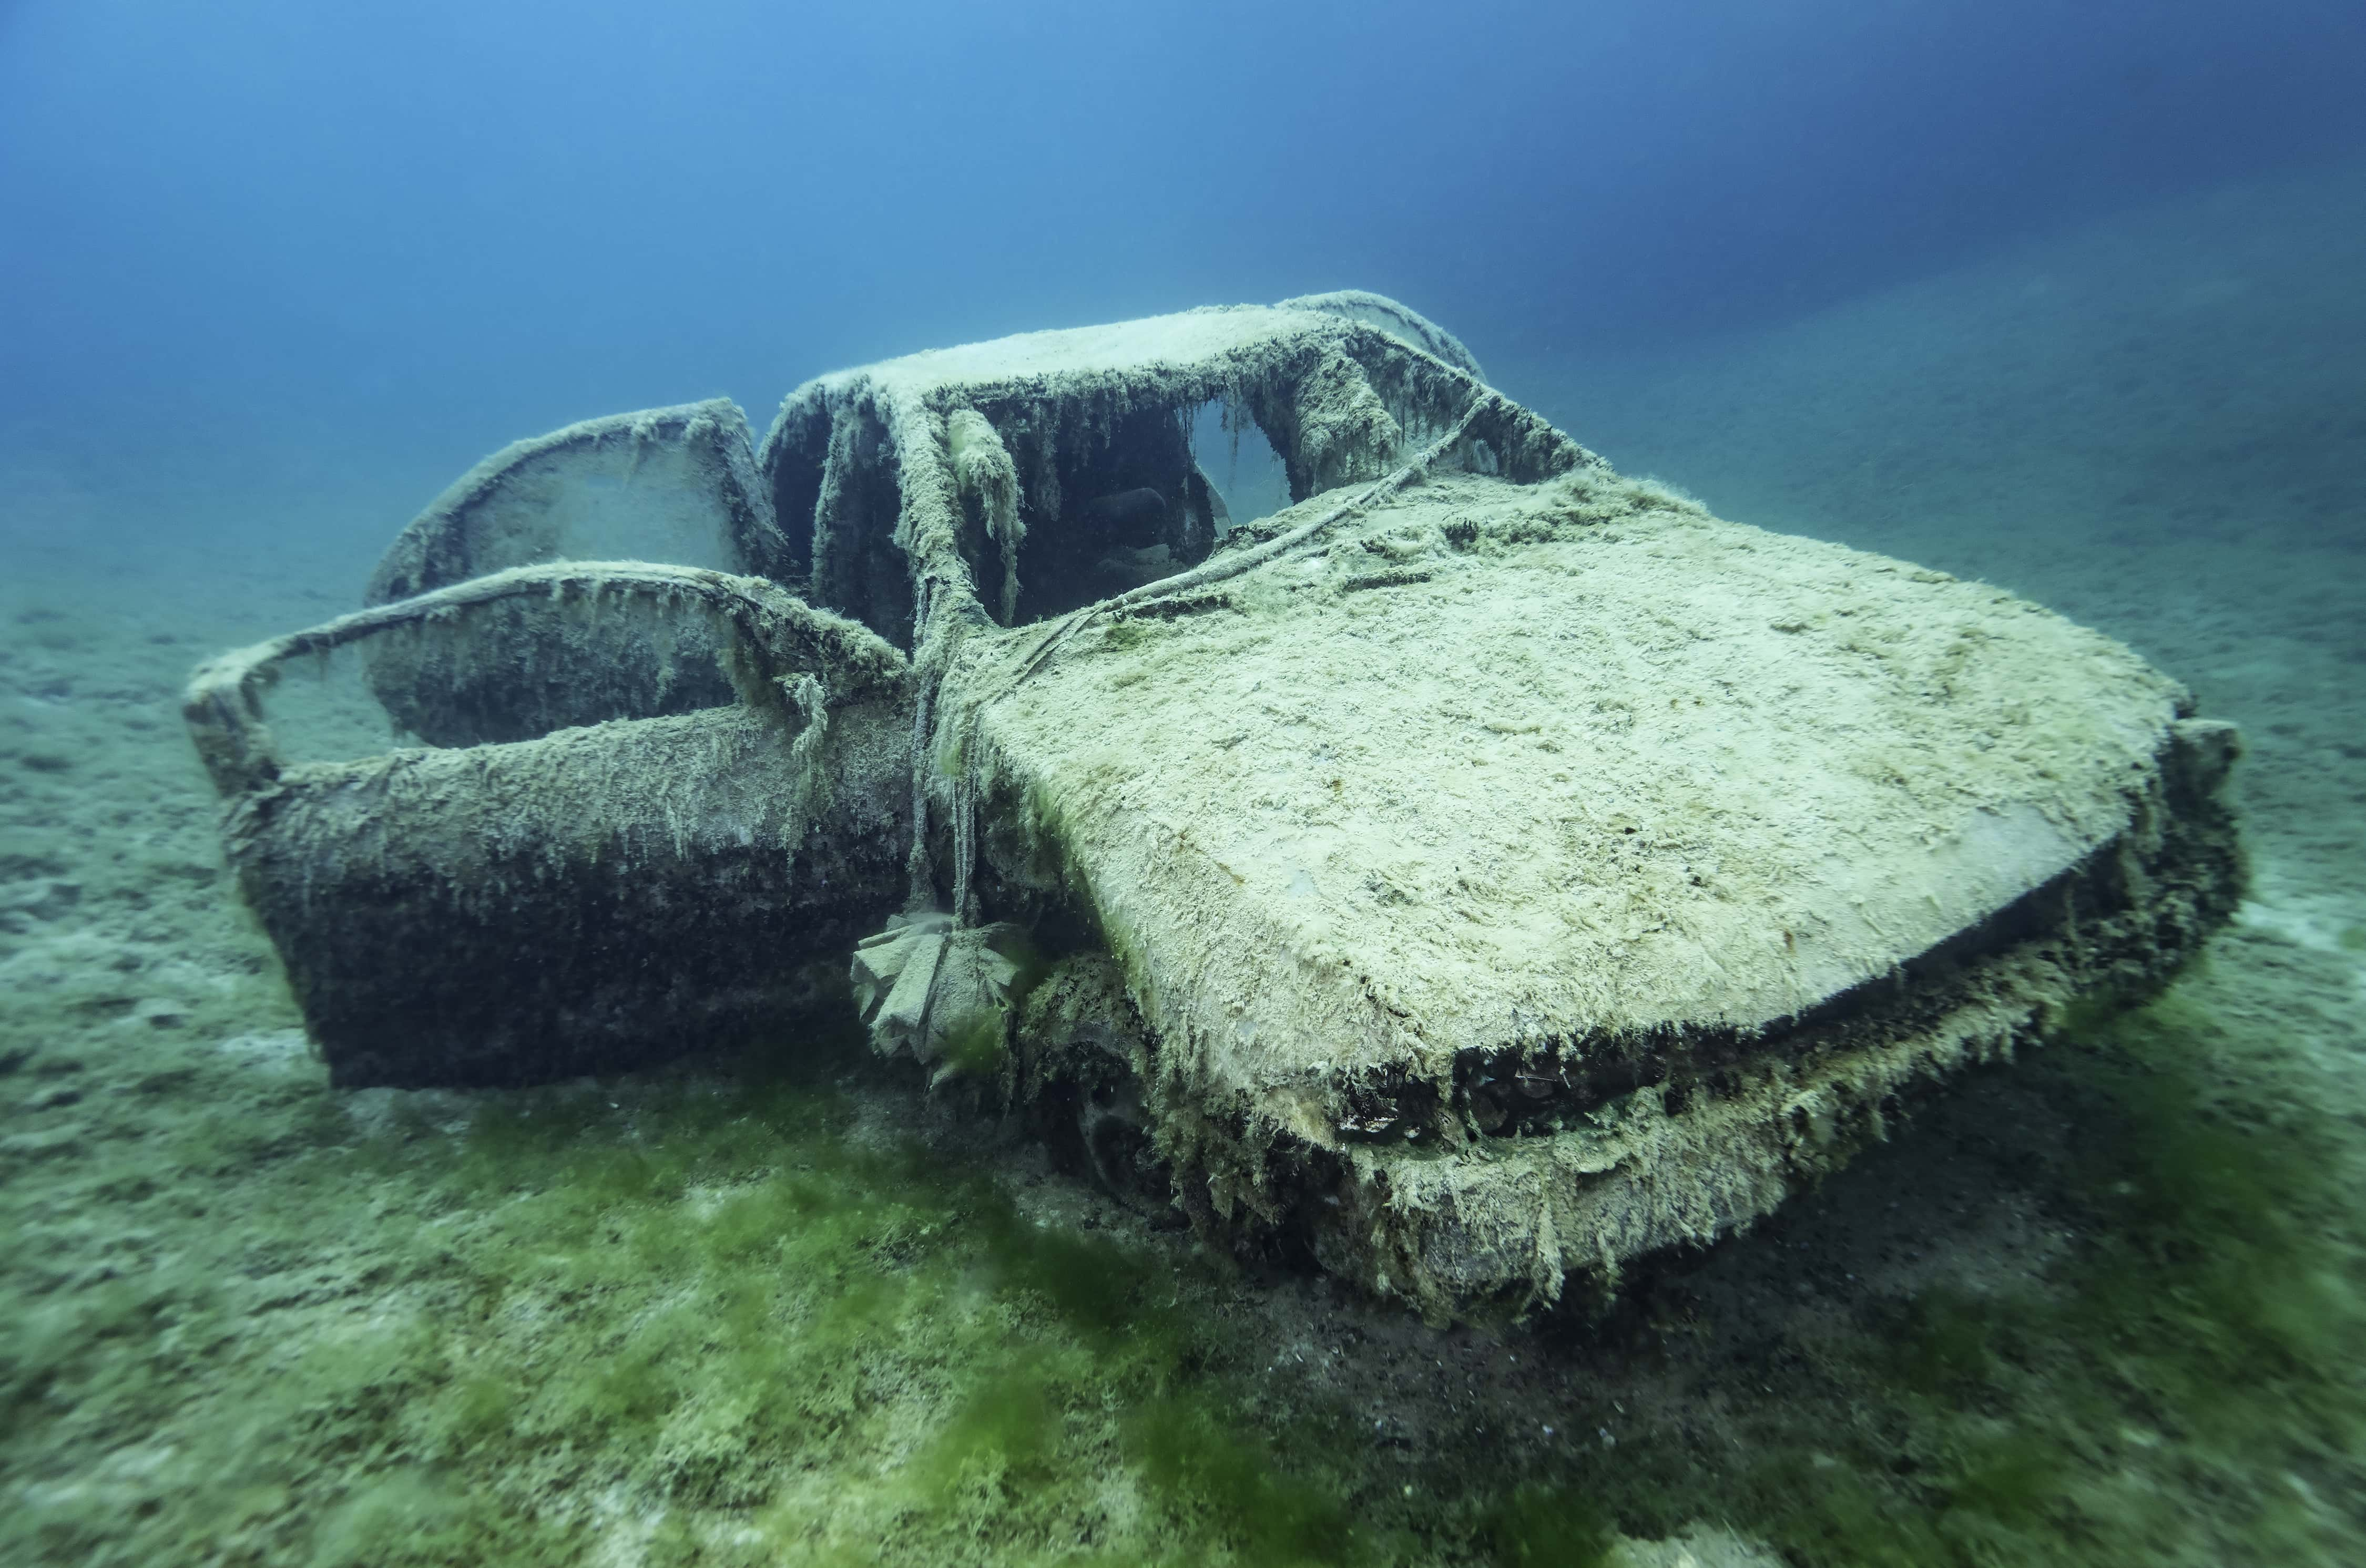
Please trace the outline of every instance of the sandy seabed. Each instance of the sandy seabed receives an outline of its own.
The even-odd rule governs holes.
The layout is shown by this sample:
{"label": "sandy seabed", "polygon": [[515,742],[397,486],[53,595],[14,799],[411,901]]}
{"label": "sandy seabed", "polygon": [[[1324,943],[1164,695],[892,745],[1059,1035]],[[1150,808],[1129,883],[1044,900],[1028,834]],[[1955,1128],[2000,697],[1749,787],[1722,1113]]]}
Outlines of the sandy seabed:
{"label": "sandy seabed", "polygon": [[179,729],[178,684],[197,656],[346,609],[378,543],[424,498],[351,481],[194,496],[169,475],[92,477],[22,437],[9,447],[0,665],[0,1560],[12,1562],[2348,1562],[2366,1557],[2366,170],[2351,166],[2120,217],[1756,336],[1645,361],[1493,368],[1504,384],[1625,470],[1676,483],[1734,520],[1823,536],[2009,587],[2131,643],[2248,734],[2239,785],[2256,883],[2241,919],[2168,998],[1963,1082],[1873,1155],[1743,1238],[1651,1270],[1610,1317],[1441,1333],[1288,1269],[1222,1269],[1052,1167],[1032,1146],[836,1040],[783,1041],[753,1058],[518,1093],[333,1093],[220,871],[210,797]]}

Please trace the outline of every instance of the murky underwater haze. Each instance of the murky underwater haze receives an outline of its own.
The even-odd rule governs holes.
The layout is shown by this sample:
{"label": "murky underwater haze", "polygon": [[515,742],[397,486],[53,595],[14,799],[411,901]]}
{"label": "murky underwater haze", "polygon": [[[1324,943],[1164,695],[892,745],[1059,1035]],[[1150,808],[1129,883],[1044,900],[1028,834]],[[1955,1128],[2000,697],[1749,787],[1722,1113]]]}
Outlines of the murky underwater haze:
{"label": "murky underwater haze", "polygon": [[[2366,28],[2345,7],[1847,6],[1424,9],[806,9],[21,6],[0,9],[0,1553],[7,1562],[1574,1562],[1696,1529],[1695,1549],[1819,1562],[2344,1562],[2366,1537]],[[664,1071],[505,1092],[330,1091],[262,938],[236,910],[176,698],[197,658],[351,609],[384,543],[479,454],[575,419],[727,393],[760,425],[793,385],[839,365],[1002,333],[1352,286],[1395,295],[1463,336],[1501,386],[1620,466],[1683,487],[1734,521],[1833,539],[2005,586],[2126,641],[2242,726],[2252,902],[2166,998],[1965,1082],[1889,1142],[1745,1237],[1655,1270],[1609,1318],[1440,1332],[1314,1275],[1228,1271],[848,1039],[791,1039]]]}

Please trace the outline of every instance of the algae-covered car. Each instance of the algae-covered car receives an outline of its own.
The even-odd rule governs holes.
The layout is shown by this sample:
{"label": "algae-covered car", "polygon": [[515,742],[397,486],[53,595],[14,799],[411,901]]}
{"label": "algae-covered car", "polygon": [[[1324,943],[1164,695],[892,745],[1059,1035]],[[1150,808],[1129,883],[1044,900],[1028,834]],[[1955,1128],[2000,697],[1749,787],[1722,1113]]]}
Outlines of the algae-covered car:
{"label": "algae-covered car", "polygon": [[[2236,736],[2125,648],[1999,589],[1831,544],[1736,525],[1606,464],[1496,390],[1451,335],[1377,295],[1341,294],[1010,338],[828,375],[792,393],[759,451],[727,401],[612,417],[513,446],[472,470],[394,542],[357,612],[204,666],[186,712],[225,805],[227,851],[338,1084],[491,1083],[632,1065],[737,1038],[794,1043],[853,1008],[880,1049],[993,1084],[1128,1202],[1183,1215],[1213,1245],[1283,1248],[1436,1316],[1534,1306],[1651,1251],[1741,1228],[1884,1131],[1921,1088],[2041,1037],[2075,999],[2157,985],[2229,914],[2242,873],[2224,788]],[[278,665],[352,644],[403,746],[354,761],[283,762],[260,706]],[[1232,519],[1194,450],[1207,407],[1271,442],[1294,501],[1270,517]]]}

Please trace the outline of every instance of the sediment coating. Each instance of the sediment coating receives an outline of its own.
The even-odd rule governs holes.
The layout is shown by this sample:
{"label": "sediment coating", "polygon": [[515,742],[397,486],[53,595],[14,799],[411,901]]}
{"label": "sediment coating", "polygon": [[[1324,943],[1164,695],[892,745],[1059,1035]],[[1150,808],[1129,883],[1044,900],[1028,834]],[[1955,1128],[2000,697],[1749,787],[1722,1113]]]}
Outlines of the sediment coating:
{"label": "sediment coating", "polygon": [[[1492,387],[1451,335],[1380,297],[1343,294],[975,343],[819,377],[788,398],[754,467],[783,531],[767,577],[627,563],[515,566],[245,651],[199,672],[186,711],[229,809],[231,854],[343,1081],[491,1081],[614,1060],[787,1015],[796,958],[849,962],[876,1039],[937,1070],[1000,1059],[1004,1092],[1075,1106],[1094,1170],[1133,1202],[1171,1176],[1173,1202],[1217,1245],[1272,1240],[1436,1318],[1535,1308],[1646,1253],[1740,1229],[1873,1138],[1950,1073],[2039,1040],[2074,1001],[2155,986],[2230,915],[2243,869],[2222,787],[2239,743],[2129,650],[2001,591],[1861,552],[1734,525],[1604,462]],[[390,708],[486,745],[287,768],[261,722],[260,691],[283,659],[359,640],[377,649]],[[410,540],[465,540],[469,517],[512,517],[511,543],[565,518],[523,486],[507,511],[474,501],[532,472],[593,476],[633,416],[589,440],[495,459]],[[1289,474],[1293,507],[1230,527],[1192,446],[1195,415],[1212,403],[1229,430],[1262,429]],[[632,655],[544,682],[542,658],[597,648],[603,618]],[[749,475],[726,463],[727,485],[684,471],[697,516]],[[1053,965],[1040,1006],[1020,995],[1021,948]]]}
{"label": "sediment coating", "polygon": [[[1367,319],[1382,306],[1410,323],[1422,319],[1378,296],[1359,297],[1357,313],[1317,303],[1214,308],[1102,327],[1032,333],[842,371],[807,383],[787,398],[757,457],[791,540],[809,535],[816,601],[863,620],[890,639],[918,647],[919,602],[988,622],[976,544],[964,541],[955,449],[984,451],[984,424],[1013,467],[1015,513],[1029,539],[1057,544],[1064,521],[1098,497],[1139,487],[1188,499],[1206,487],[1177,428],[1204,405],[1220,404],[1232,429],[1260,426],[1289,470],[1296,499],[1342,482],[1378,477],[1454,423],[1484,388],[1466,351],[1441,330],[1422,323],[1460,363],[1437,357],[1409,326],[1389,330]],[[1528,481],[1599,461],[1517,404],[1493,398],[1457,460]],[[909,563],[908,583],[884,586],[849,563],[866,559],[889,539]]]}
{"label": "sediment coating", "polygon": [[2140,998],[2167,981],[2234,913],[2244,872],[2223,784],[2237,745],[2230,724],[2178,721],[2126,832],[1971,932],[1801,1018],[1783,1020],[1754,1039],[1706,1037],[1658,1065],[1655,1082],[1591,1103],[1572,1098],[1523,1134],[1471,1139],[1483,1157],[1441,1162],[1385,1138],[1358,1142],[1315,1164],[1336,1206],[1302,1205],[1296,1212],[1325,1267],[1412,1298],[1435,1317],[1492,1301],[1518,1309],[1558,1299],[1570,1274],[1605,1296],[1628,1260],[1681,1244],[1704,1245],[1771,1212],[1798,1185],[1839,1168],[1956,1072],[2042,1042],[2081,998]]}
{"label": "sediment coating", "polygon": [[1101,599],[1108,585],[1085,590],[1093,507],[1109,497],[1146,490],[1171,499],[1171,526],[1162,547],[1180,575],[1201,569],[1215,541],[1218,504],[1188,440],[1192,418],[1205,405],[1221,405],[1228,429],[1259,426],[1282,458],[1297,498],[1345,481],[1372,481],[1403,466],[1469,468],[1532,483],[1601,463],[1546,421],[1482,386],[1467,349],[1416,314],[1378,296],[1339,294],[1273,307],[1220,307],[1097,328],[1040,332],[917,355],[817,378],[786,398],[758,456],[784,530],[811,565],[812,597],[912,653],[920,704],[915,746],[913,908],[951,899],[961,920],[968,857],[938,874],[929,845],[966,839],[975,807],[966,769],[924,763],[959,751],[965,716],[937,700],[936,688],[969,637]]}
{"label": "sediment coating", "polygon": [[1380,328],[1481,382],[1485,380],[1484,373],[1474,354],[1454,334],[1400,302],[1370,291],[1347,289],[1296,297],[1278,302],[1276,309],[1322,310]]}
{"label": "sediment coating", "polygon": [[802,813],[793,804],[809,785],[776,727],[740,708],[570,729],[539,740],[454,751],[410,750],[353,763],[302,765],[231,808],[225,837],[242,890],[278,947],[307,1023],[339,1086],[524,1082],[643,1064],[803,1022],[818,999],[800,963],[837,958],[896,905],[907,825],[885,782],[901,776],[903,727],[874,711],[836,714],[823,756],[820,804]]}
{"label": "sediment coating", "polygon": [[[1161,1145],[1242,1228],[1310,1226],[1335,1268],[1445,1314],[1492,1296],[1549,1300],[1572,1271],[1607,1279],[1636,1252],[1727,1232],[1773,1207],[1791,1182],[1840,1159],[1912,1084],[2015,1047],[2076,994],[2158,980],[2229,913],[2241,869],[2216,787],[2180,787],[2185,748],[2220,745],[2186,719],[2186,694],[2124,648],[2000,591],[1857,552],[1725,523],[1666,494],[1589,468],[1542,486],[1451,473],[1401,490],[1207,594],[1146,600],[1076,634],[1049,660],[1024,633],[975,641],[944,685],[948,708],[978,695],[969,756],[979,774],[1000,903],[1088,903],[1155,1038]],[[1820,1139],[1787,1131],[1793,1112],[1842,1129]],[[1761,1079],[1794,1060],[1808,1076],[1778,1091]],[[1900,987],[1913,1005],[1884,1014],[1884,986]]]}
{"label": "sediment coating", "polygon": [[[756,470],[745,415],[727,398],[588,420],[510,446],[480,462],[407,525],[381,558],[368,581],[364,603],[380,605],[517,566],[567,560],[644,559],[788,581],[797,565]],[[532,604],[514,603],[472,622],[470,647],[454,652],[427,642],[373,644],[367,655],[372,689],[400,726],[434,745],[514,740],[629,711],[640,717],[695,710],[729,696],[712,673],[713,651],[693,628],[612,625],[604,629],[604,681],[577,680],[585,652],[568,626]]]}
{"label": "sediment coating", "polygon": [[[519,568],[368,610],[212,662],[193,681],[186,708],[201,753],[225,797],[225,848],[243,895],[278,947],[308,1025],[341,1086],[524,1081],[644,1062],[801,1018],[817,1002],[802,964],[839,955],[877,924],[901,894],[909,747],[901,656],[858,626],[804,606],[771,584],[692,568],[592,563]],[[738,702],[694,712],[573,726],[525,741],[453,748],[412,748],[346,762],[283,764],[262,721],[262,693],[281,661],[519,601],[593,618],[602,599],[668,598],[706,612],[741,694]]]}
{"label": "sediment coating", "polygon": [[[280,767],[261,703],[283,664],[420,626],[447,624],[487,608],[521,601],[580,610],[588,622],[607,603],[653,601],[696,610],[718,632],[726,672],[740,700],[760,710],[781,705],[783,677],[819,669],[843,696],[867,697],[902,681],[907,666],[898,653],[849,621],[814,609],[770,582],[703,569],[639,561],[592,562],[513,568],[389,604],[369,607],[321,625],[219,655],[193,671],[183,710],[201,760],[224,794],[275,778]],[[599,671],[585,669],[584,683],[596,689]]]}
{"label": "sediment coating", "polygon": [[[770,577],[785,577],[788,548],[755,466],[746,416],[731,399],[716,399],[591,419],[508,446],[480,461],[404,527],[373,570],[364,602],[383,604],[494,571],[561,558],[599,559],[625,554]],[[611,533],[629,534],[637,548],[616,551]]]}

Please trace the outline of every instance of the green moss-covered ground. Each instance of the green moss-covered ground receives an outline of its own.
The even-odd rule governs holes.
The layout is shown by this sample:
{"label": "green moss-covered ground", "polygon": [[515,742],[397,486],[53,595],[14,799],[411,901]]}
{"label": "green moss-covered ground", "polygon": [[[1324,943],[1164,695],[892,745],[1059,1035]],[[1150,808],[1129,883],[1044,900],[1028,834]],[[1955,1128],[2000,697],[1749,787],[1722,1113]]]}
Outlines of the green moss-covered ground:
{"label": "green moss-covered ground", "polygon": [[[914,1119],[918,1085],[877,1071],[849,1040],[803,1040],[683,1071],[501,1094],[332,1093],[263,970],[181,1002],[154,969],[43,969],[35,946],[12,958],[0,1195],[10,1246],[0,1327],[1,1561],[302,1563],[915,1562],[1585,1562],[1612,1529],[1659,1536],[1701,1518],[1727,1520],[1806,1563],[2343,1562],[2355,1551],[2365,1417],[2352,1127],[2304,1101],[2256,1094],[2273,1039],[2245,1033],[2239,990],[2210,976],[2168,1002],[1972,1084],[1918,1131],[1752,1238],[1648,1280],[1620,1317],[1495,1338],[1429,1331],[1301,1279],[1245,1280],[1150,1232],[949,1108]],[[1955,1261],[1921,1272],[1883,1254],[1900,1203],[1912,1230]]]}
{"label": "green moss-covered ground", "polygon": [[1725,1522],[1802,1563],[2344,1563],[2359,1556],[2366,1490],[2358,963],[2338,937],[2263,915],[2223,937],[2212,964],[2161,1002],[1961,1085],[1898,1140],[1738,1243],[1656,1270],[1610,1321],[1443,1335],[1301,1273],[1234,1271],[1051,1169],[1023,1138],[877,1066],[848,1037],[794,1039],[671,1072],[501,1094],[332,1092],[304,1045],[263,942],[241,923],[216,873],[209,808],[171,709],[191,646],[236,639],[161,610],[136,623],[16,609],[0,677],[0,1562],[273,1563],[1142,1562],[1580,1564],[1609,1540]]}

